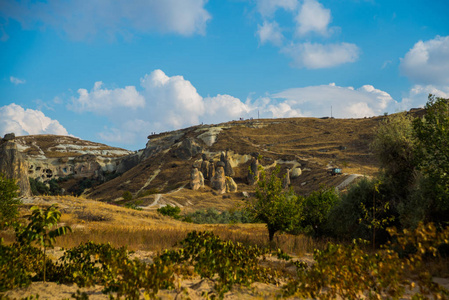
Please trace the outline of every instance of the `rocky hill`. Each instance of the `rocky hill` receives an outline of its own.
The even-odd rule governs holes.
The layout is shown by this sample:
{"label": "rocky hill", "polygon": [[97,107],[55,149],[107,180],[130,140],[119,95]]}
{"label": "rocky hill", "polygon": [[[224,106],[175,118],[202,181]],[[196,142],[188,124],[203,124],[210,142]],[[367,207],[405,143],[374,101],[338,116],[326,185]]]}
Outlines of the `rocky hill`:
{"label": "rocky hill", "polygon": [[119,148],[111,147],[106,145],[83,140],[73,137],[67,136],[45,135],[31,135],[16,137],[15,141],[20,152],[26,155],[29,165],[28,173],[31,178],[39,178],[44,181],[50,179],[55,179],[71,175],[75,178],[92,177],[97,177],[101,176],[106,172],[115,172],[121,160],[124,156],[129,155],[134,152]]}
{"label": "rocky hill", "polygon": [[[146,148],[124,158],[121,163],[120,176],[88,191],[88,196],[95,199],[112,200],[120,200],[125,191],[130,191],[142,206],[146,206],[169,204],[200,207],[202,202],[213,204],[215,199],[227,199],[237,198],[242,199],[242,195],[246,195],[254,190],[248,171],[255,157],[261,156],[259,163],[267,170],[272,170],[276,166],[280,166],[282,176],[289,170],[291,186],[300,194],[307,194],[323,185],[343,187],[348,182],[355,178],[352,174],[371,175],[378,171],[378,166],[369,148],[377,126],[384,117],[360,119],[334,119],[300,118],[249,120],[224,123],[216,125],[200,125],[176,131],[150,135]],[[192,180],[196,173],[193,167],[202,168],[206,161],[215,166],[215,170],[219,170],[220,160],[224,170],[227,164],[232,167],[232,175],[228,174],[237,185],[237,192],[230,192],[222,194],[223,190],[212,189],[214,179],[203,171],[205,186],[196,190],[191,189]],[[344,174],[340,176],[333,176],[328,173],[332,167],[342,168]]]}
{"label": "rocky hill", "polygon": [[115,172],[121,161],[122,157],[132,154],[134,152],[84,140],[68,136],[44,135],[33,135],[17,137],[13,133],[5,135],[0,141],[0,163],[1,167],[0,172],[4,173],[9,177],[18,178],[22,196],[30,194],[29,188],[28,177],[41,182],[47,182],[53,179],[73,179],[67,184],[70,186],[85,178],[102,179],[108,174]]}
{"label": "rocky hill", "polygon": [[[122,201],[124,192],[130,192],[134,202],[144,207],[153,208],[166,204],[197,208],[226,205],[234,200],[240,200],[254,191],[254,180],[249,173],[249,169],[256,171],[259,164],[269,172],[277,166],[281,169],[280,176],[288,175],[288,184],[298,193],[305,195],[324,186],[333,186],[341,189],[360,175],[374,175],[378,170],[378,165],[369,147],[378,126],[385,116],[359,119],[307,118],[265,119],[236,121],[213,125],[199,125],[175,131],[149,135],[145,149],[134,152],[65,136],[42,135],[17,137],[7,142],[10,148],[14,144],[24,161],[20,166],[21,173],[26,168],[27,176],[45,182],[51,179],[70,178],[65,193],[71,193],[69,187],[78,184],[80,180],[95,179],[84,192],[85,196],[98,200],[113,201]],[[341,168],[343,175],[333,176],[328,172],[333,168]],[[422,110],[412,113],[422,115]],[[0,152],[0,161],[6,161],[2,156]]]}

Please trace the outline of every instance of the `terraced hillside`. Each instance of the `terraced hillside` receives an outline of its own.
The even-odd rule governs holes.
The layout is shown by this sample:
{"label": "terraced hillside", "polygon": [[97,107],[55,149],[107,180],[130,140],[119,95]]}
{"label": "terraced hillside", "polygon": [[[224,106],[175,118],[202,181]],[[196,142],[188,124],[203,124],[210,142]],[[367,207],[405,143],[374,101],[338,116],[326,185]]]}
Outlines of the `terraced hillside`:
{"label": "terraced hillside", "polygon": [[[283,175],[286,169],[298,167],[303,171],[300,176],[291,180],[291,185],[299,194],[307,194],[323,186],[339,186],[352,174],[373,175],[378,169],[375,159],[369,148],[377,126],[384,117],[360,119],[329,119],[306,118],[269,119],[237,121],[213,125],[200,125],[176,131],[158,134],[150,136],[146,148],[129,157],[128,170],[116,178],[88,191],[87,197],[111,201],[120,201],[124,191],[131,191],[136,202],[145,207],[156,208],[165,204],[173,204],[185,207],[185,209],[218,205],[231,199],[242,199],[242,191],[252,192],[255,187],[248,185],[247,177],[251,157],[257,154],[262,156],[260,163],[268,171],[279,165]],[[189,190],[189,181],[192,165],[201,163],[203,154],[216,162],[220,160],[220,155],[226,151],[235,172],[233,178],[238,186],[238,192],[225,195],[217,194],[208,186],[209,182],[205,181],[207,186],[197,191]],[[343,168],[344,176],[330,176],[327,171],[332,167]]]}

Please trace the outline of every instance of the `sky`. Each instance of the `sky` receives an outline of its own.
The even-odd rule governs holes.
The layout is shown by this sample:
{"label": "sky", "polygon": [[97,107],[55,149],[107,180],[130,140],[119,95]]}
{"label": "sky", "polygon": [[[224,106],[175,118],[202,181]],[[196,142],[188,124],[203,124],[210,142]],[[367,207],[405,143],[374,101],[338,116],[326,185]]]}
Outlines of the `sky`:
{"label": "sky", "polygon": [[214,124],[246,118],[326,117],[361,118],[398,112],[425,105],[429,93],[449,99],[449,1],[445,0],[384,0],[133,0],[125,1],[101,0],[80,1],[72,0],[22,1],[0,0],[0,136],[13,131],[17,135],[42,134],[69,135],[131,150],[144,149],[149,133],[169,131],[200,124]]}

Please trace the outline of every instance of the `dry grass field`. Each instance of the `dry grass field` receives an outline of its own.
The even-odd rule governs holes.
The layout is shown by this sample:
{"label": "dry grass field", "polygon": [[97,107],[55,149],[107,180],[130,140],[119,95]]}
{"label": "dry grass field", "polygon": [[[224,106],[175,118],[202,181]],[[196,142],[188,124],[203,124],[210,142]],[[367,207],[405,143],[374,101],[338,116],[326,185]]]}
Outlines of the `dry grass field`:
{"label": "dry grass field", "polygon": [[[99,243],[110,243],[115,247],[125,246],[130,250],[138,250],[156,252],[177,247],[177,243],[184,239],[190,231],[211,231],[226,240],[230,240],[248,245],[257,245],[263,247],[268,247],[268,233],[264,224],[208,224],[202,225],[182,222],[158,213],[155,208],[141,211],[80,197],[64,196],[44,196],[34,198],[32,203],[22,205],[21,210],[22,215],[27,215],[29,208],[33,205],[44,207],[57,203],[62,214],[61,223],[72,228],[73,232],[57,239],[56,247],[71,248],[84,242],[91,241]],[[325,246],[326,240],[318,241],[302,235],[296,236],[288,234],[279,234],[275,236],[275,243],[284,251],[296,256],[302,255],[307,252],[312,252],[314,248]],[[2,232],[0,236],[8,243],[13,242],[13,232]],[[198,208],[204,207],[200,204]]]}

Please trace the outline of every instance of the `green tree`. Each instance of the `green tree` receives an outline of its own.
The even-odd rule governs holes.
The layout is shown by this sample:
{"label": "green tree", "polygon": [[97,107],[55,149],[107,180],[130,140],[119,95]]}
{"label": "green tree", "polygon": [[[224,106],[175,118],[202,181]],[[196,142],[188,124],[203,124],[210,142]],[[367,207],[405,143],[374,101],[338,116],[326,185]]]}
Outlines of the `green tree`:
{"label": "green tree", "polygon": [[302,224],[302,226],[306,232],[315,236],[319,236],[324,234],[324,228],[330,213],[331,209],[338,203],[340,199],[338,194],[334,188],[322,188],[318,191],[312,192],[309,196],[305,198],[304,207],[304,218]]}
{"label": "green tree", "polygon": [[0,229],[2,229],[9,225],[18,215],[18,205],[22,203],[18,197],[18,192],[19,188],[16,183],[14,179],[10,179],[6,178],[3,174],[0,174]]}
{"label": "green tree", "polygon": [[277,231],[291,231],[299,227],[301,222],[303,219],[303,203],[304,199],[295,195],[293,191],[283,189],[282,184],[282,180],[277,176],[280,170],[278,166],[269,177],[261,167],[259,174],[259,181],[256,187],[255,200],[248,205],[247,210],[251,213],[255,220],[258,220],[266,224],[269,235],[269,241],[272,242],[274,235]]}
{"label": "green tree", "polygon": [[[46,281],[46,257],[45,253],[47,248],[52,248],[56,238],[57,237],[72,231],[69,226],[61,226],[57,227],[61,216],[61,213],[58,209],[57,203],[44,209],[34,206],[31,209],[31,215],[28,216],[29,223],[25,228],[21,227],[16,227],[16,235],[20,244],[24,245],[28,245],[36,241],[43,249],[44,254],[43,257],[43,280]],[[57,228],[52,230],[53,226]]]}
{"label": "green tree", "polygon": [[418,143],[416,154],[418,158],[418,167],[423,175],[421,185],[425,192],[424,195],[430,201],[427,205],[428,209],[428,216],[432,221],[439,222],[445,222],[449,221],[449,127],[449,99],[440,98],[433,95],[429,95],[428,101],[425,107],[426,111],[425,117],[415,119],[413,125]]}
{"label": "green tree", "polygon": [[416,174],[416,161],[415,156],[416,142],[412,120],[412,117],[404,113],[399,113],[388,117],[379,126],[373,142],[371,148],[379,162],[382,170],[381,181],[385,184],[391,186],[390,202],[395,206],[406,198],[408,198],[415,180]]}

